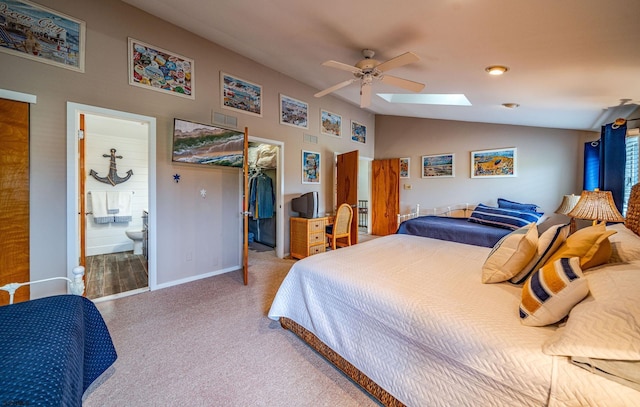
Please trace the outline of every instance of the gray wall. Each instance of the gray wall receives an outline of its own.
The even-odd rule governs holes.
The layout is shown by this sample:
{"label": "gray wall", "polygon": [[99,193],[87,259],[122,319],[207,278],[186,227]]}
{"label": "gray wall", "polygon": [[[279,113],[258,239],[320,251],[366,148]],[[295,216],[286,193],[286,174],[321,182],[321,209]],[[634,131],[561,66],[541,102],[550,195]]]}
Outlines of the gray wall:
{"label": "gray wall", "polygon": [[[412,118],[389,116],[376,116],[375,158],[410,157],[410,179],[401,179],[400,188],[401,211],[405,212],[419,204],[422,208],[437,207],[462,203],[483,203],[495,205],[498,197],[521,202],[538,204],[549,216],[558,207],[564,194],[580,193],[582,186],[582,166],[583,142],[599,138],[597,133],[567,130]],[[517,178],[471,178],[470,155],[472,151],[500,148],[517,147]],[[455,153],[455,178],[421,178],[421,155]],[[567,218],[555,215],[549,222],[566,222]],[[404,189],[405,184],[412,186],[410,190]]]}
{"label": "gray wall", "polygon": [[[285,170],[284,197],[287,215],[291,198],[312,190],[320,190],[323,212],[332,207],[331,182],[333,153],[360,149],[360,156],[373,157],[375,123],[373,114],[330,96],[319,99],[312,97],[316,90],[116,0],[89,1],[73,0],[40,0],[38,3],[87,22],[85,73],[81,73],[0,52],[0,88],[35,95],[39,99],[31,109],[30,153],[31,161],[31,278],[35,279],[66,275],[66,102],[73,102],[154,117],[157,122],[157,284],[167,284],[235,266],[238,262],[237,256],[224,253],[238,253],[239,229],[226,226],[221,220],[239,216],[238,171],[171,165],[170,158],[172,124],[174,117],[211,124],[213,111],[237,116],[239,128],[248,127],[252,136],[285,142]],[[127,75],[127,40],[128,36],[195,60],[196,100],[191,100],[129,85]],[[220,70],[263,86],[263,117],[255,117],[222,109],[220,105]],[[279,93],[310,103],[309,129],[305,130],[279,124]],[[322,185],[301,184],[301,149],[322,152]],[[319,108],[341,114],[343,119],[343,138],[321,136],[319,130]],[[366,145],[354,143],[348,138],[350,119],[367,125],[369,138]],[[33,298],[55,293],[62,289],[33,289]],[[302,143],[304,133],[318,136],[319,144]],[[207,204],[203,205],[198,191],[204,185],[207,190]],[[288,223],[285,219],[285,253],[289,252]],[[177,185],[172,181],[175,173],[181,173],[182,181]],[[219,255],[217,261],[209,255],[212,247]],[[193,251],[192,261],[185,261],[185,253]]]}

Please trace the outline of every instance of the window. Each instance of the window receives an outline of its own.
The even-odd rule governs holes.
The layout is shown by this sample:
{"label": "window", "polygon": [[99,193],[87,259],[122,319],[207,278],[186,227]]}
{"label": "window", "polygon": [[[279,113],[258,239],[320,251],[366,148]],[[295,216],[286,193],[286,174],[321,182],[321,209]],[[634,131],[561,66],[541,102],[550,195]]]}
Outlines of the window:
{"label": "window", "polygon": [[639,140],[640,136],[631,136],[626,138],[626,156],[625,179],[625,183],[623,207],[623,216],[626,216],[627,206],[632,186],[638,183],[639,166]]}

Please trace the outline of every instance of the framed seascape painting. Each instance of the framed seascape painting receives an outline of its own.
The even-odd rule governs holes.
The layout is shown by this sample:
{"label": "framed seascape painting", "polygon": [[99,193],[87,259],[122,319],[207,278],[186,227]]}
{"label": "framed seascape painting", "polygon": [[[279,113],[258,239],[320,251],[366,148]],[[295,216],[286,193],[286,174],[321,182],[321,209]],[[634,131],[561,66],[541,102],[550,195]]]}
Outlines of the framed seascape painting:
{"label": "framed seascape painting", "polygon": [[410,178],[410,160],[409,156],[404,158],[400,158],[400,178]]}
{"label": "framed seascape painting", "polygon": [[355,121],[351,121],[351,137],[352,141],[353,141],[365,144],[366,142],[366,126],[362,124]]}
{"label": "framed seascape painting", "polygon": [[321,155],[317,152],[308,151],[302,150],[302,184],[320,184],[320,161]]}
{"label": "framed seascape painting", "polygon": [[247,114],[262,117],[262,86],[223,72],[221,72],[221,105],[223,108],[237,111]]}
{"label": "framed seascape painting", "polygon": [[280,124],[282,124],[305,129],[308,129],[308,111],[309,107],[307,103],[284,95],[280,93]]}
{"label": "framed seascape painting", "polygon": [[194,75],[194,60],[132,38],[128,39],[129,84],[135,86],[191,99],[195,99]]}
{"label": "framed seascape painting", "polygon": [[84,73],[86,22],[37,4],[24,0],[0,0],[0,51],[33,60]]}
{"label": "framed seascape painting", "polygon": [[213,125],[199,123],[175,118],[173,131],[172,162],[204,165],[209,166],[222,166],[242,168],[244,161],[244,143],[245,135],[244,131],[223,128]]}
{"label": "framed seascape painting", "polygon": [[475,151],[471,151],[471,178],[512,177],[517,176],[516,168],[517,152],[517,148],[500,148],[502,149]]}
{"label": "framed seascape painting", "polygon": [[326,135],[341,137],[342,121],[341,115],[336,114],[323,109],[321,109],[321,123],[320,130],[321,134]]}
{"label": "framed seascape painting", "polygon": [[449,177],[455,177],[455,154],[439,154],[437,155],[430,155],[422,156],[422,178]]}

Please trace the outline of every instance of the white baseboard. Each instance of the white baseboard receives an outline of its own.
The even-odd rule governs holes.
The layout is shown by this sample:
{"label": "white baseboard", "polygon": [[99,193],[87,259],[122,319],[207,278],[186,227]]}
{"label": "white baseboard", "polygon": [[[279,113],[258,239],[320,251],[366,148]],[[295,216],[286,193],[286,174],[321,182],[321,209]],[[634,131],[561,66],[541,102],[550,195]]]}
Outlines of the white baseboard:
{"label": "white baseboard", "polygon": [[239,266],[234,266],[219,270],[214,271],[207,273],[189,277],[184,279],[176,280],[161,284],[155,285],[154,290],[166,288],[186,283],[206,278],[222,274],[233,271],[236,271],[242,269],[242,266],[238,265]]}

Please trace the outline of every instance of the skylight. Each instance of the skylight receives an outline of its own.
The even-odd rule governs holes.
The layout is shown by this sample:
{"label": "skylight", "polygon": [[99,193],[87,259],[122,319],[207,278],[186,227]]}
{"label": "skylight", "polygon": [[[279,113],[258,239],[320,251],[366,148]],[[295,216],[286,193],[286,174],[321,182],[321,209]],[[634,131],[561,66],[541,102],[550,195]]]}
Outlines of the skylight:
{"label": "skylight", "polygon": [[428,104],[443,105],[471,106],[471,104],[464,94],[391,94],[387,93],[383,94],[376,94],[390,103]]}

